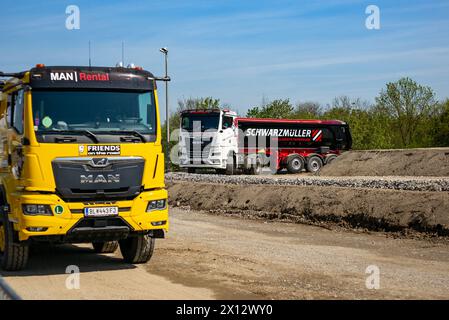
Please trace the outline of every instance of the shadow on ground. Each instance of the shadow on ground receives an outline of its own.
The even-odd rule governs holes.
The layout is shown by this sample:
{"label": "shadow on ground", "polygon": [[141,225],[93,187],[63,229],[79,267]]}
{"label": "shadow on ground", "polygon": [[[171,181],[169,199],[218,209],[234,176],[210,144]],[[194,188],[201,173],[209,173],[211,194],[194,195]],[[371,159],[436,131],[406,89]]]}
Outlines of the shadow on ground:
{"label": "shadow on ground", "polygon": [[125,263],[122,259],[111,254],[97,254],[89,246],[61,245],[54,245],[50,246],[36,246],[31,249],[27,268],[25,270],[14,272],[1,271],[0,273],[4,278],[15,276],[41,276],[62,274],[66,274],[67,267],[73,265],[78,267],[81,273],[101,271],[109,271],[129,269],[136,269],[134,265]]}

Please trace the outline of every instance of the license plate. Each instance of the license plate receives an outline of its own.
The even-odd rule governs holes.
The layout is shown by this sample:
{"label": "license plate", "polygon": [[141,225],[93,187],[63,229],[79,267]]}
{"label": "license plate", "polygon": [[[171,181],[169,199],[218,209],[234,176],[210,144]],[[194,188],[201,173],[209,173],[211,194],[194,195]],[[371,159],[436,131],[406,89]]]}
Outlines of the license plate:
{"label": "license plate", "polygon": [[97,217],[112,216],[116,216],[119,214],[118,209],[118,207],[96,207],[92,208],[84,208],[84,213],[85,217]]}

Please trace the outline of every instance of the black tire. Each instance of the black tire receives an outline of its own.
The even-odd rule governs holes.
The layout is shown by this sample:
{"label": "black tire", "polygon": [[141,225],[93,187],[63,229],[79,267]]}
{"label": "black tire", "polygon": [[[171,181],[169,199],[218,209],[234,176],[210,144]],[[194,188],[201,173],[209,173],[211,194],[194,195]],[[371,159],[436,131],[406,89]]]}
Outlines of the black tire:
{"label": "black tire", "polygon": [[227,159],[226,166],[226,173],[227,175],[231,175],[235,174],[236,168],[236,162],[234,154],[232,153],[233,154],[229,154]]}
{"label": "black tire", "polygon": [[119,246],[118,241],[109,241],[105,242],[93,242],[92,244],[95,252],[98,253],[113,253],[117,250],[118,246]]}
{"label": "black tire", "polygon": [[304,158],[299,155],[292,155],[287,158],[287,168],[288,172],[293,174],[300,173],[304,168]]}
{"label": "black tire", "polygon": [[20,243],[14,240],[14,232],[12,224],[8,220],[6,214],[1,214],[0,221],[1,227],[4,232],[0,232],[0,233],[3,238],[4,247],[2,252],[0,252],[1,266],[2,269],[8,271],[18,271],[24,269],[27,265],[29,254],[29,245],[26,243]]}
{"label": "black tire", "polygon": [[337,159],[337,156],[335,155],[330,155],[326,157],[326,165],[327,165],[331,163]]}
{"label": "black tire", "polygon": [[249,170],[251,175],[260,175],[262,171],[262,166],[261,162],[259,158],[257,158],[255,164],[251,166],[250,170]]}
{"label": "black tire", "polygon": [[151,258],[153,254],[155,243],[155,239],[147,235],[139,234],[139,235],[127,238],[128,239],[120,240],[119,243],[121,252],[124,259],[127,263],[137,264],[144,263],[148,262]]}
{"label": "black tire", "polygon": [[323,166],[323,162],[320,157],[316,156],[312,156],[307,159],[307,171],[313,173],[319,172],[322,168]]}
{"label": "black tire", "polygon": [[226,173],[226,169],[216,169],[216,173],[221,175],[225,175]]}
{"label": "black tire", "polygon": [[187,168],[187,172],[189,173],[193,173],[191,174],[196,173],[196,169],[194,168]]}

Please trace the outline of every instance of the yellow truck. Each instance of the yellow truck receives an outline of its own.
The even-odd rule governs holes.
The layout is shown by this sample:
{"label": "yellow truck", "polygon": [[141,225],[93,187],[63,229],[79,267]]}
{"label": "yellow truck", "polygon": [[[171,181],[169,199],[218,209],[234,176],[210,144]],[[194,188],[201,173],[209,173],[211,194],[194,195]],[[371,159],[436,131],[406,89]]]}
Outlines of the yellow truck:
{"label": "yellow truck", "polygon": [[152,257],[156,238],[164,238],[168,228],[168,206],[164,178],[164,157],[161,141],[161,130],[156,81],[170,79],[156,77],[141,68],[105,67],[47,66],[40,64],[30,70],[16,73],[0,73],[0,113],[0,251],[1,267],[5,270],[19,270],[26,267],[29,254],[29,247],[36,243],[92,243],[94,250],[100,253],[112,253],[119,247],[125,261],[129,263],[145,263]]}

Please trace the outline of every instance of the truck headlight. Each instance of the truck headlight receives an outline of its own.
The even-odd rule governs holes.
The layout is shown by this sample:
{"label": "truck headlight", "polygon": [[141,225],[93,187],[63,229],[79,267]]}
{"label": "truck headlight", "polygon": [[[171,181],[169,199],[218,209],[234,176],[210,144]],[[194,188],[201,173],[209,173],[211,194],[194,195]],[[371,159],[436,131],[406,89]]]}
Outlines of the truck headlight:
{"label": "truck headlight", "polygon": [[22,207],[23,213],[26,215],[37,215],[52,216],[53,214],[50,205],[36,204],[23,204]]}
{"label": "truck headlight", "polygon": [[166,208],[166,199],[161,199],[159,200],[153,200],[149,202],[146,211],[148,212],[156,210],[162,210]]}

